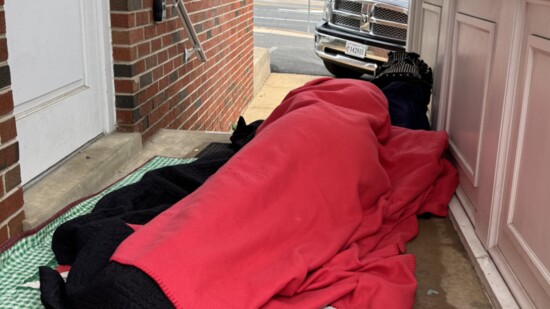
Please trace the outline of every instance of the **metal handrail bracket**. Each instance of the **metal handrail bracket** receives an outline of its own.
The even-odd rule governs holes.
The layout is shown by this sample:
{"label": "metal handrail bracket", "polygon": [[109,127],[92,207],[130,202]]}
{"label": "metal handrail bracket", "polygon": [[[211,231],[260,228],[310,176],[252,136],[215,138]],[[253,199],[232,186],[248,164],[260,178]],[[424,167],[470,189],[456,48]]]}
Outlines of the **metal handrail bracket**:
{"label": "metal handrail bracket", "polygon": [[194,52],[198,52],[198,57],[201,62],[206,62],[207,58],[197,35],[182,0],[173,0],[176,10],[182,22],[184,28],[193,45],[191,49],[185,49],[184,55],[186,63],[190,59]]}

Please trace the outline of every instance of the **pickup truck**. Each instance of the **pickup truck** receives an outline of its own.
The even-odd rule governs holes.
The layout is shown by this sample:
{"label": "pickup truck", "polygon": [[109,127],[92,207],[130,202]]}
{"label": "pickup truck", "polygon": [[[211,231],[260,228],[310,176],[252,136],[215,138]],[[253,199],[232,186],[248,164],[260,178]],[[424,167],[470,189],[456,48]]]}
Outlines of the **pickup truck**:
{"label": "pickup truck", "polygon": [[405,50],[407,37],[408,14],[409,0],[326,0],[323,15],[323,20],[316,25],[315,34],[315,52],[322,59],[327,70],[337,77],[359,77],[365,73],[372,74],[376,69],[378,65],[387,61],[387,55],[389,51]]}

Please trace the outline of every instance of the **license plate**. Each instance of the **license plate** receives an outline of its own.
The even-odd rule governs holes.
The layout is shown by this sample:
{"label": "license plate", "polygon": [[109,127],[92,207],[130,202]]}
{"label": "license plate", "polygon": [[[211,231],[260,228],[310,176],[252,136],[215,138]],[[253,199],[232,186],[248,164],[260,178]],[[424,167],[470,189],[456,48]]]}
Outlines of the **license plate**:
{"label": "license plate", "polygon": [[346,44],[345,50],[345,54],[361,58],[364,58],[367,50],[367,45],[365,45],[350,41],[347,41]]}

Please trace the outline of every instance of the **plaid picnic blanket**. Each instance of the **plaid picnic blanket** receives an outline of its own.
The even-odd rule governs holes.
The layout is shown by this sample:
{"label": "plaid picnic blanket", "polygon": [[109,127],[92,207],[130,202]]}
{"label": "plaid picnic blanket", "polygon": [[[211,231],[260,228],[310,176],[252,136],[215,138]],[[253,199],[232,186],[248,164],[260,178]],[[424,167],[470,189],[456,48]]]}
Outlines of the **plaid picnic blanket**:
{"label": "plaid picnic blanket", "polygon": [[40,290],[32,286],[39,281],[38,266],[48,266],[54,268],[58,266],[51,248],[52,235],[57,227],[67,221],[84,214],[89,213],[100,199],[107,194],[124,186],[137,182],[147,171],[167,166],[189,163],[195,159],[155,157],[135,171],[99,193],[78,203],[55,219],[37,232],[22,239],[5,251],[0,253],[0,309],[43,308],[40,299]]}

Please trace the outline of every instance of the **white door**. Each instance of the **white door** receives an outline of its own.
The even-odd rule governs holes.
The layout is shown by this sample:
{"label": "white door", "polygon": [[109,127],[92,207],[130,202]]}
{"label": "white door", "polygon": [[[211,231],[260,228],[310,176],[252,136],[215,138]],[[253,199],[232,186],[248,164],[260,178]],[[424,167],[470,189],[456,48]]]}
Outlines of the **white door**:
{"label": "white door", "polygon": [[497,244],[492,253],[500,260],[499,266],[507,276],[508,282],[522,308],[529,308],[533,305],[539,308],[549,308],[550,300],[550,227],[549,223],[550,213],[550,126],[549,118],[550,112],[550,89],[547,84],[550,77],[550,2],[528,3],[522,7],[523,24],[521,37],[519,41],[521,45],[517,91],[513,108],[510,114],[512,120],[510,128],[511,135],[507,163],[503,204]]}
{"label": "white door", "polygon": [[[455,18],[453,45],[453,54],[451,58],[451,78],[445,130],[449,133],[449,143],[451,151],[459,168],[461,186],[457,192],[474,226],[478,224],[477,220],[480,205],[487,205],[481,201],[480,194],[491,194],[492,180],[486,182],[480,178],[482,169],[487,168],[491,160],[481,162],[489,144],[485,141],[487,110],[489,101],[487,97],[494,45],[494,37],[496,26],[494,22],[471,16],[458,12]],[[492,162],[496,156],[496,152],[492,151]],[[462,190],[468,198],[462,198],[461,194]]]}
{"label": "white door", "polygon": [[64,0],[6,0],[5,7],[9,58],[8,62],[11,72],[16,121],[20,151],[20,160],[23,184],[28,182],[86,143],[104,132],[111,130],[114,125],[111,114],[113,109],[112,100],[106,95],[108,87],[107,81],[112,82],[112,74],[105,64],[111,62],[105,55],[105,48],[111,48],[104,45],[107,29],[105,21],[104,1]]}

